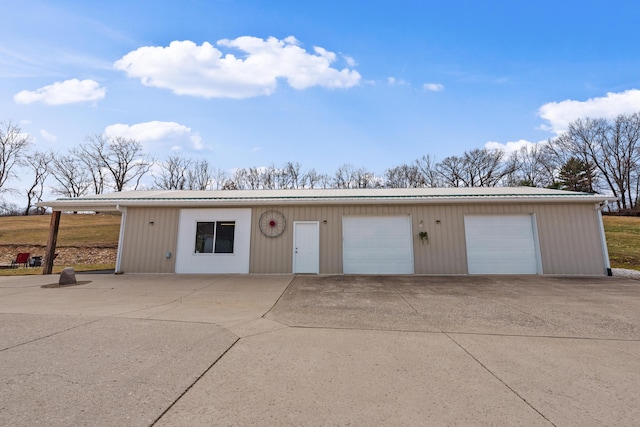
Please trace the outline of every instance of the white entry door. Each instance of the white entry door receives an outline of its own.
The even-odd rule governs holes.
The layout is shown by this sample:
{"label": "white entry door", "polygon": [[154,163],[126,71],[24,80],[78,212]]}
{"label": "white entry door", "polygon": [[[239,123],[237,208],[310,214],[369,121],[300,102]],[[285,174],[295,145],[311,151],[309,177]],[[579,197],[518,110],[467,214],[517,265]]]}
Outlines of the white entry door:
{"label": "white entry door", "polygon": [[294,236],[293,273],[319,274],[319,222],[307,221],[294,222]]}

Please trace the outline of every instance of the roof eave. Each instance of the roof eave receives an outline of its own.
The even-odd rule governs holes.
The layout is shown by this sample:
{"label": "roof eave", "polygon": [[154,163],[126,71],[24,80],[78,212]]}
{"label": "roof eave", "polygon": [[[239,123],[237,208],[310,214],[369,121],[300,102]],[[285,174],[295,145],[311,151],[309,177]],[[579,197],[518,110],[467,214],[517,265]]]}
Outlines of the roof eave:
{"label": "roof eave", "polygon": [[111,199],[97,200],[67,199],[38,203],[42,207],[49,207],[55,210],[66,211],[116,211],[123,207],[183,207],[187,208],[200,207],[228,207],[262,205],[302,205],[306,204],[321,205],[370,204],[458,204],[481,203],[596,203],[617,201],[615,197],[596,195],[551,196],[545,195],[536,196],[524,195],[517,195],[515,196],[470,196],[404,197],[371,197],[343,198],[335,197],[313,198],[256,198],[228,199],[224,198],[208,199],[171,199],[167,198],[159,199]]}

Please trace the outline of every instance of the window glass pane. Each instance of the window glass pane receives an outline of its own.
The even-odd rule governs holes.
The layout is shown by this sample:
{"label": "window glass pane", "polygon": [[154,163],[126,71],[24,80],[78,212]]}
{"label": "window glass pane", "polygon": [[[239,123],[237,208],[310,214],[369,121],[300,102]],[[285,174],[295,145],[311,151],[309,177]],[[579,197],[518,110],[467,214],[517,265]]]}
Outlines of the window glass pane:
{"label": "window glass pane", "polygon": [[214,228],[215,222],[197,222],[196,232],[195,247],[194,253],[213,253],[214,232]]}
{"label": "window glass pane", "polygon": [[231,221],[227,221],[225,222],[219,222],[216,224],[215,253],[233,253],[234,247],[234,242],[235,222]]}

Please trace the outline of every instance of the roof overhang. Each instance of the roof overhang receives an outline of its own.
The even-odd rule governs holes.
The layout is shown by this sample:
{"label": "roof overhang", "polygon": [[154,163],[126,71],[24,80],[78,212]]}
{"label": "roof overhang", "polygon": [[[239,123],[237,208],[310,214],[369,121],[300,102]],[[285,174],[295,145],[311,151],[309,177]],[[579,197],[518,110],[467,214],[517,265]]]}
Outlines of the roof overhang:
{"label": "roof overhang", "polygon": [[614,197],[604,195],[522,187],[501,187],[499,188],[454,188],[398,189],[308,190],[242,190],[208,191],[133,191],[74,198],[65,198],[39,203],[38,206],[48,207],[58,211],[115,211],[130,207],[182,207],[186,208],[219,207],[239,207],[273,205],[313,205],[396,204],[446,204],[495,203],[602,203],[618,200]]}

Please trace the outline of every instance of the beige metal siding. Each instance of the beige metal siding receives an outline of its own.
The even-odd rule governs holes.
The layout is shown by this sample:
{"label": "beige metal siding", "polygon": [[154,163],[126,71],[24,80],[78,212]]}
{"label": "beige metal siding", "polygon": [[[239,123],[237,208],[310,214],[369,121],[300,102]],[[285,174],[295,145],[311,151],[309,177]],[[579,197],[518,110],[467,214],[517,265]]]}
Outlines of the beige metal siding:
{"label": "beige metal siding", "polygon": [[[159,208],[127,208],[121,258],[121,270],[126,273],[175,273],[175,258],[179,213],[179,208]],[[166,252],[171,252],[171,258],[167,260],[165,256]]]}
{"label": "beige metal siding", "polygon": [[536,214],[544,274],[576,274],[605,275],[605,267],[598,223],[600,214],[592,203],[583,205],[546,205],[536,206]]}
{"label": "beige metal siding", "polygon": [[[606,273],[598,226],[598,214],[593,204],[511,204],[410,205],[300,206],[269,206],[253,208],[250,272],[255,273],[290,273],[292,269],[293,221],[320,221],[320,274],[342,274],[342,215],[411,215],[412,221],[414,252],[414,266],[416,274],[467,274],[467,267],[464,219],[464,214],[535,214],[540,248],[543,274],[583,274],[602,275]],[[280,210],[287,219],[287,228],[283,234],[275,239],[266,237],[259,232],[258,219],[263,212],[270,209]],[[417,234],[421,229],[429,233],[429,243],[421,242]]]}
{"label": "beige metal siding", "polygon": [[[535,214],[543,274],[578,274],[605,275],[605,266],[598,225],[598,213],[593,203],[577,204],[530,204],[497,204],[419,205],[348,205],[262,206],[252,208],[250,263],[249,272],[254,273],[291,273],[293,269],[293,221],[320,221],[320,274],[342,274],[342,217],[346,215],[410,215],[412,220],[414,263],[415,274],[467,274],[467,266],[464,221],[464,214]],[[175,256],[180,208],[129,208],[126,217],[121,260],[121,270],[127,272],[169,273],[175,271]],[[281,236],[274,238],[265,237],[259,230],[258,222],[261,214],[270,209],[281,211],[286,216],[287,228]],[[429,233],[429,242],[421,242],[417,234],[423,230]],[[173,252],[170,260],[164,258],[167,251]]]}

